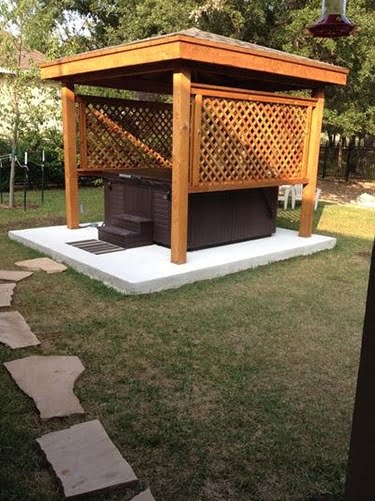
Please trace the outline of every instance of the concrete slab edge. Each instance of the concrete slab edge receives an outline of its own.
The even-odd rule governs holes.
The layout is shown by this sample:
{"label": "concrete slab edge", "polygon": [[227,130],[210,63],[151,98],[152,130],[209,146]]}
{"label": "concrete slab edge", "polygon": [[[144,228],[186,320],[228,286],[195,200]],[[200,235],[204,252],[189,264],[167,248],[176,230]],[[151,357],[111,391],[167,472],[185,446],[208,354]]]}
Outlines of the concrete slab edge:
{"label": "concrete slab edge", "polygon": [[254,258],[254,257],[247,258],[233,263],[222,264],[208,268],[190,271],[173,276],[154,279],[140,283],[132,283],[114,276],[108,274],[98,269],[75,260],[49,248],[41,244],[37,244],[18,234],[17,230],[8,232],[9,238],[28,247],[45,254],[56,260],[64,263],[78,272],[88,276],[93,279],[101,281],[106,285],[121,293],[130,295],[141,294],[146,294],[176,288],[199,281],[217,278],[249,269],[289,259],[295,257],[310,255],[325,250],[332,250],[336,245],[336,238],[332,237],[324,237],[323,241],[297,248],[287,250],[281,255],[277,252]]}
{"label": "concrete slab edge", "polygon": [[191,271],[170,277],[146,281],[141,284],[132,284],[133,288],[137,290],[136,294],[145,294],[179,287],[199,281],[204,280],[208,280],[225,276],[250,269],[290,259],[290,258],[310,255],[325,250],[330,250],[334,248],[336,244],[336,238],[327,237],[326,241],[316,243],[306,248],[298,248],[285,251],[282,256],[277,252],[254,258],[254,257],[243,259],[233,263],[222,264],[208,268]]}

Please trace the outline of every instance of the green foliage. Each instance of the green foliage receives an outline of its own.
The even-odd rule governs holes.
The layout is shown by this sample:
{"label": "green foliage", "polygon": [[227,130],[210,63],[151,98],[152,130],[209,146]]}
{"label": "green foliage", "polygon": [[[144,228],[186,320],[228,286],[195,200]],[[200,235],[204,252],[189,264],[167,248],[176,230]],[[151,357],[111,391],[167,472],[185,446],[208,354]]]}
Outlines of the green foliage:
{"label": "green foliage", "polygon": [[[167,33],[195,26],[201,29],[336,64],[350,68],[348,84],[345,88],[331,86],[327,88],[327,99],[324,123],[325,131],[330,135],[338,134],[347,137],[355,135],[361,137],[375,133],[375,48],[373,42],[375,35],[374,3],[370,0],[348,0],[348,16],[360,27],[354,36],[337,40],[314,39],[308,33],[306,27],[314,22],[320,15],[320,0],[251,0],[187,0],[183,2],[175,0],[115,0],[108,2],[101,0],[13,0],[1,5],[0,17],[3,29],[11,26],[13,34],[23,18],[22,43],[32,49],[42,50],[50,58]],[[27,114],[27,119],[20,118],[20,130],[29,136],[32,131],[41,131],[45,116],[54,114],[52,109],[42,113],[39,106]],[[24,101],[27,96],[27,83],[38,85],[35,68],[28,73],[17,74],[19,85],[17,91],[21,91]],[[0,60],[9,60],[18,52],[14,49],[15,37],[7,36],[0,43]],[[103,90],[104,95],[118,95],[118,91]],[[3,109],[0,114],[5,115],[10,116],[9,109]]]}
{"label": "green foliage", "polygon": [[339,134],[348,137],[354,135],[362,137],[366,135],[375,134],[375,99],[373,90],[375,86],[375,26],[374,5],[372,0],[348,0],[348,16],[360,27],[354,36],[336,40],[313,39],[308,33],[306,27],[314,22],[320,15],[320,0],[251,0],[187,0],[183,2],[176,0],[115,0],[109,3],[98,0],[69,0],[48,2],[44,1],[55,9],[55,17],[61,21],[66,12],[74,13],[86,20],[90,33],[85,42],[81,36],[80,43],[89,48],[100,47],[179,30],[195,26],[201,29],[324,61],[350,68],[349,83],[344,89],[332,86],[327,89],[327,103],[325,117],[325,130],[330,134]]}
{"label": "green foliage", "polygon": [[[19,156],[21,152],[21,145],[26,143],[31,137],[34,141],[41,141],[44,136],[51,133],[48,129],[56,129],[59,125],[60,116],[59,112],[57,87],[53,86],[42,85],[37,64],[44,56],[39,52],[35,52],[38,47],[46,47],[50,39],[50,32],[46,27],[51,27],[51,21],[39,0],[12,0],[0,3],[0,31],[3,35],[0,40],[0,66],[7,71],[1,74],[0,89],[0,134],[9,145],[12,153]],[[14,204],[14,186],[17,174],[16,169],[16,163],[14,155],[11,160],[9,183],[9,204],[12,208]]]}
{"label": "green foliage", "polygon": [[164,0],[145,0],[141,2],[130,2],[133,6],[129,10],[129,3],[122,6],[123,9],[119,17],[119,24],[116,30],[113,29],[108,32],[110,42],[115,43],[119,43],[131,40],[145,38],[156,35],[168,33],[180,30],[185,28],[191,24],[189,17],[195,3],[193,0],[188,0],[184,2],[177,0],[170,0],[167,2]]}
{"label": "green foliage", "polygon": [[282,49],[287,51],[349,68],[350,72],[347,86],[343,88],[327,87],[327,104],[325,116],[325,129],[332,134],[338,134],[348,137],[354,135],[362,137],[366,135],[375,134],[375,48],[374,44],[375,34],[375,12],[374,5],[367,0],[349,1],[347,16],[353,20],[358,27],[357,33],[353,36],[336,40],[328,39],[316,39],[307,35],[305,28],[316,20],[319,15],[319,1],[315,0],[311,2],[304,2],[302,9],[287,11],[284,16],[285,26],[285,38],[282,44]]}
{"label": "green foliage", "polygon": [[[29,186],[34,188],[41,186],[41,170],[42,152],[44,149],[45,155],[45,180],[46,186],[64,186],[63,153],[63,144],[61,131],[52,127],[51,129],[46,129],[43,135],[36,134],[32,132],[26,134],[22,134],[19,142],[18,153],[18,157],[22,163],[24,156],[24,152],[28,151],[29,181]],[[3,161],[3,173],[1,187],[5,192],[9,184],[9,161]],[[3,139],[0,139],[0,155],[11,153],[11,143]],[[20,169],[16,169],[15,183],[22,184],[24,172]]]}

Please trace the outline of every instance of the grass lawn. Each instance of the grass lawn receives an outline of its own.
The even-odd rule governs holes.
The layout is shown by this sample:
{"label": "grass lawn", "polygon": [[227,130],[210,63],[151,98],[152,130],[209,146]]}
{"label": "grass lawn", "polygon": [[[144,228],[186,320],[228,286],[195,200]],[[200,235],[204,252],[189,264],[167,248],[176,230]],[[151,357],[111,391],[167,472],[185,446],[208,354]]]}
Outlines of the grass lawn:
{"label": "grass lawn", "polygon": [[[35,439],[45,433],[98,417],[145,487],[150,486],[157,501],[201,500],[306,499],[317,493],[331,493],[339,498],[343,491],[347,453],[375,217],[375,211],[321,203],[314,222],[318,232],[338,236],[338,245],[334,250],[294,259],[152,295],[126,297],[72,270],[54,275],[38,273],[18,284],[13,304],[24,316],[43,344],[39,347],[14,351],[0,345],[0,363],[32,354],[57,355],[78,355],[87,368],[76,386],[76,392],[87,412],[86,416],[40,422],[32,401],[19,390],[4,368],[0,370],[0,498],[6,500],[63,500],[61,489]],[[35,257],[39,254],[6,238],[8,229],[64,223],[63,193],[57,190],[46,193],[46,207],[11,211],[0,208],[0,268],[12,269],[14,261]],[[101,219],[102,195],[100,189],[81,189],[84,221]],[[89,499],[129,500],[134,493],[123,489],[93,496]],[[298,227],[299,211],[280,212],[279,223],[282,227]],[[29,200],[37,204],[39,194],[30,194]]]}

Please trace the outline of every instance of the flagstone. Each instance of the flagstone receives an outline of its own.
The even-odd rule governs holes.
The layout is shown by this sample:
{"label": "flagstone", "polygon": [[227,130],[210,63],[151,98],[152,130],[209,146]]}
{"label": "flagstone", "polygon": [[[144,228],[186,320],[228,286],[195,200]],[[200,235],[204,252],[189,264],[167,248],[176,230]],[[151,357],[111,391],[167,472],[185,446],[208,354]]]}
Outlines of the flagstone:
{"label": "flagstone", "polygon": [[21,314],[17,311],[13,311],[9,312],[0,312],[0,342],[5,344],[13,349],[39,345],[40,342],[30,328]]}
{"label": "flagstone", "polygon": [[152,494],[150,489],[145,489],[147,490],[143,491],[131,499],[131,501],[155,501],[155,499]]}
{"label": "flagstone", "polygon": [[125,486],[133,487],[137,482],[137,478],[131,466],[127,463],[113,443],[99,420],[95,420],[72,426],[67,429],[46,434],[37,440],[59,479],[61,480],[65,496],[68,497],[90,493],[112,487]]}
{"label": "flagstone", "polygon": [[37,271],[41,270],[47,272],[48,274],[59,273],[65,271],[68,267],[60,263],[59,263],[47,257],[41,257],[43,258],[38,258],[16,262],[15,265],[17,266],[26,268],[31,271]]}
{"label": "flagstone", "polygon": [[21,389],[24,392],[33,399],[40,413],[41,419],[47,419],[85,413],[81,405],[79,400],[73,392],[75,382],[85,369],[79,358],[75,356],[30,356],[24,358],[4,363],[13,378]]}
{"label": "flagstone", "polygon": [[32,275],[33,273],[29,271],[22,271],[4,270],[0,270],[0,280],[15,282],[17,282],[26,278]]}
{"label": "flagstone", "polygon": [[11,305],[12,297],[13,296],[16,285],[15,283],[0,283],[0,307],[7,307]]}

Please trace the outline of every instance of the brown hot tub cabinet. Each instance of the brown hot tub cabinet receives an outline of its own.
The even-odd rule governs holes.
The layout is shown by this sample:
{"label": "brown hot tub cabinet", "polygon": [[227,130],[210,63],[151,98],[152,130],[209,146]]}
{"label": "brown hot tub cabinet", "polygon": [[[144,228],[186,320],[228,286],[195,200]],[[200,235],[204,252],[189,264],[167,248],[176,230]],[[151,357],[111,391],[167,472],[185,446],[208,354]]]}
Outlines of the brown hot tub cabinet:
{"label": "brown hot tub cabinet", "polygon": [[[133,169],[116,174],[105,174],[104,179],[105,200],[104,223],[99,229],[99,239],[127,248],[148,245],[154,243],[170,247],[171,223],[171,169],[147,169],[137,170]],[[188,249],[191,250],[270,236],[275,233],[278,187],[195,193],[189,194],[188,231]]]}

